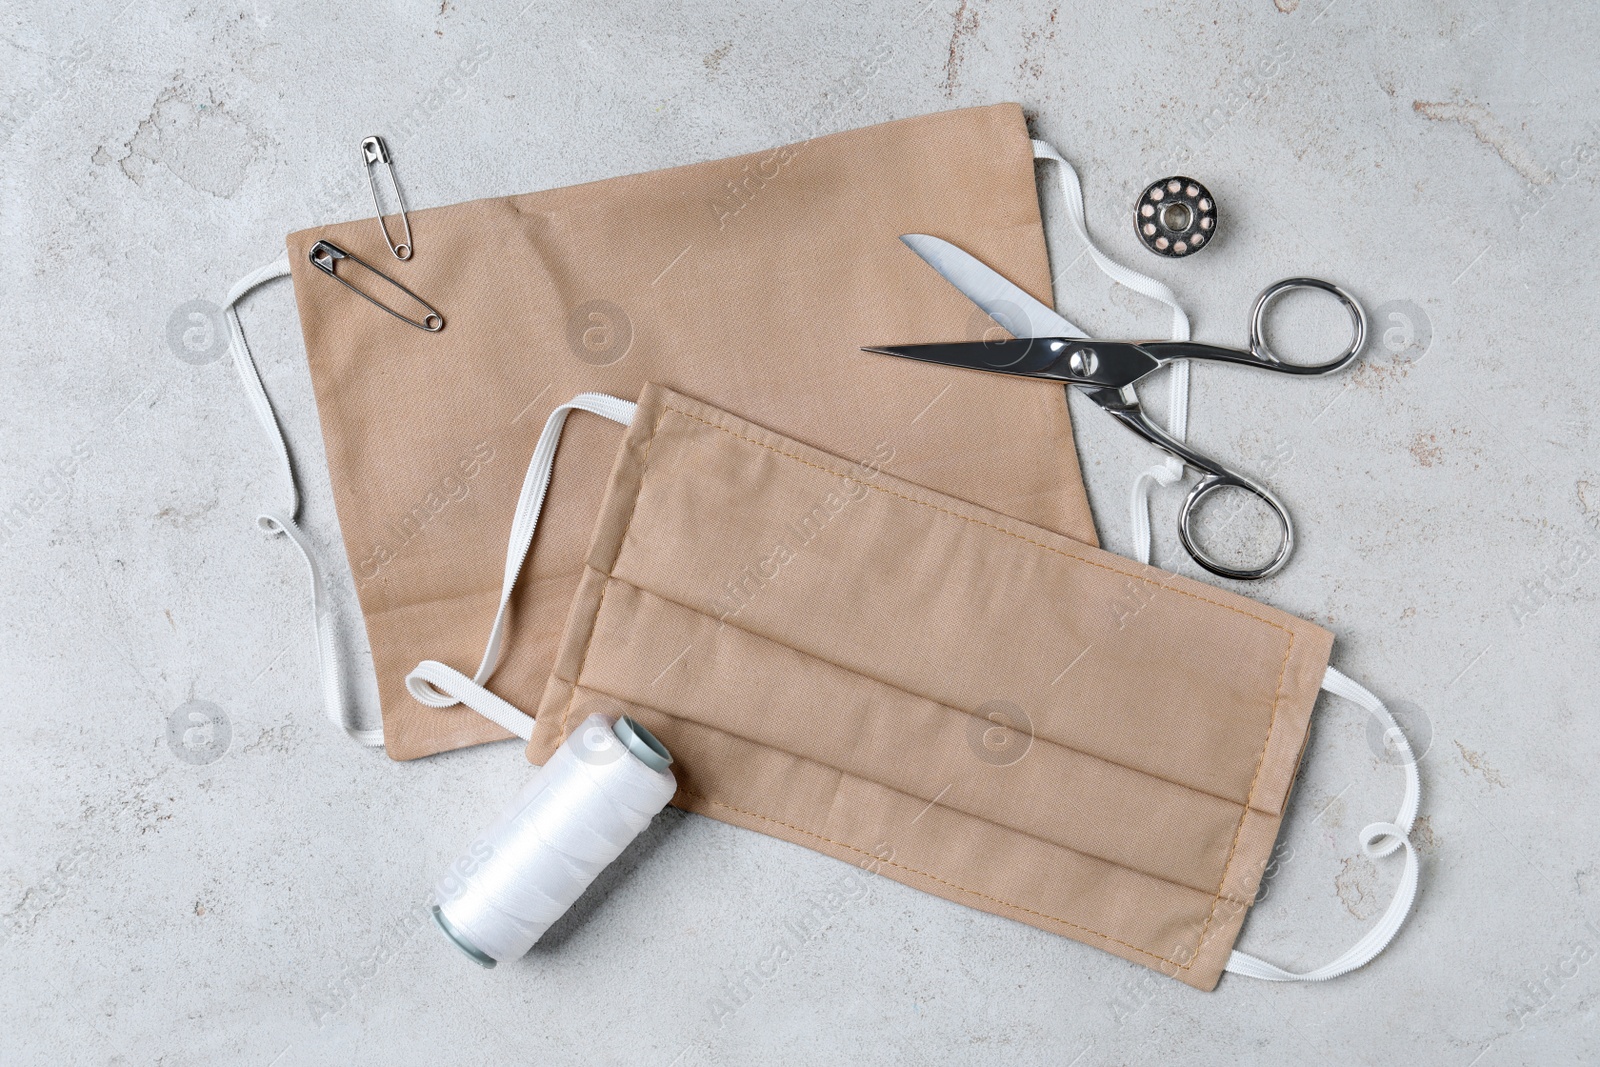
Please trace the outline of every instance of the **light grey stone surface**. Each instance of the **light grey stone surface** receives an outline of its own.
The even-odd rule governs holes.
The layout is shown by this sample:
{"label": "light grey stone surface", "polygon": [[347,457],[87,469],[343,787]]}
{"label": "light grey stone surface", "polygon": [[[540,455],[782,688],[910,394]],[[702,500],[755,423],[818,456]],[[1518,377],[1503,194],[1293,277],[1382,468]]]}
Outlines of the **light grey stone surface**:
{"label": "light grey stone surface", "polygon": [[[1344,0],[1130,8],[945,0],[866,4],[534,3],[482,15],[456,3],[183,5],[141,0],[62,6],[25,0],[0,10],[0,509],[10,513],[1,566],[0,1061],[6,1064],[881,1063],[1548,1064],[1600,1060],[1595,678],[1600,525],[1595,195],[1600,166],[1592,5],[1384,4]],[[1235,978],[1204,995],[1082,945],[877,880],[769,974],[774,943],[850,868],[788,844],[671,810],[527,960],[484,973],[451,950],[418,911],[437,872],[530,773],[514,744],[399,765],[350,744],[321,718],[302,564],[252,523],[281,487],[230,369],[185,304],[219,300],[234,278],[277,255],[286,231],[370,212],[355,147],[365,133],[387,134],[413,207],[531,190],[728,155],[899,116],[1015,99],[1083,174],[1091,226],[1111,254],[1172,284],[1204,341],[1239,342],[1249,301],[1267,281],[1302,272],[1343,282],[1375,313],[1375,344],[1354,374],[1306,382],[1211,366],[1195,371],[1193,440],[1271,478],[1304,531],[1295,561],[1253,594],[1335,630],[1337,664],[1393,701],[1423,755],[1422,888],[1413,920],[1376,964],[1325,986],[1273,986]],[[1240,945],[1291,967],[1313,967],[1358,938],[1389,899],[1400,863],[1362,858],[1356,831],[1395,812],[1402,774],[1370,745],[1367,717],[1342,701],[1321,706],[1266,900],[1250,916]],[[250,334],[306,474],[307,523],[334,575],[345,619],[353,609],[290,292],[280,284],[251,300]],[[1141,186],[1173,170],[1206,180],[1222,204],[1224,236],[1196,259],[1160,262],[1136,245],[1127,216]],[[1166,316],[1098,276],[1066,229],[1047,190],[1061,309],[1094,331],[1160,335]],[[1153,457],[1105,417],[1073,404],[1102,537],[1127,550],[1126,485]],[[1156,518],[1158,560],[1187,570],[1170,528],[1180,494],[1165,491]],[[216,728],[187,730],[190,701],[215,706]]]}

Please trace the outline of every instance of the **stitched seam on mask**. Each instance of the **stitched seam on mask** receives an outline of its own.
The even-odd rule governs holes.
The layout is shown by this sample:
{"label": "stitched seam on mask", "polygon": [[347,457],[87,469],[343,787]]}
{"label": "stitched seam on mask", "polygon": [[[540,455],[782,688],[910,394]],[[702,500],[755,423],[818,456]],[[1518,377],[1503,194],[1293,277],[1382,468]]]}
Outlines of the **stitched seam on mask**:
{"label": "stitched seam on mask", "polygon": [[[1191,592],[1154,582],[1149,579],[1042,543],[994,524],[949,510],[894,490],[868,482],[861,482],[867,487],[916,504],[929,509],[993,529],[1051,552],[1160,588],[1229,610],[1264,623],[1287,634],[1288,638],[1282,667],[1261,753],[1229,852],[1211,910],[1200,932],[1194,952],[1187,963],[1179,965],[1174,961],[1142,949],[1134,949],[1187,970],[1198,960],[1205,946],[1208,930],[1215,918],[1217,909],[1220,904],[1244,824],[1247,818],[1276,722],[1276,718],[1282,699],[1282,687],[1294,643],[1294,633],[1289,628],[1231,605],[1210,599]],[[750,437],[684,410],[664,405],[662,419],[658,419],[652,433],[652,443],[668,410],[777,454],[783,455],[803,465],[835,475],[842,476],[839,472],[783,450],[763,441]],[[1048,916],[996,898],[990,898],[980,893],[945,882],[962,891],[1024,911],[1093,933],[1108,940],[1117,941],[1110,936],[1056,917]],[[916,872],[939,881],[944,881],[926,872]],[[756,817],[767,818],[753,813],[747,813]],[[1249,907],[1243,901],[1237,901],[1242,905]],[[810,832],[793,827],[800,832]]]}
{"label": "stitched seam on mask", "polygon": [[[663,603],[747,635],[755,640],[793,651],[818,662],[912,698],[972,718],[979,718],[976,713],[941,701],[810,652],[798,649],[741,625],[730,617],[718,617],[611,573],[608,580],[628,586]],[[1240,801],[1078,748],[1070,744],[1047,737],[1035,735],[1035,739],[1090,760],[1158,781],[1178,789],[1212,799],[1232,807],[1248,807],[1248,800]],[[1268,816],[1272,812],[1260,811]]]}
{"label": "stitched seam on mask", "polygon": [[[1225,886],[1250,807],[1265,761],[1275,727],[1277,714],[1283,698],[1283,686],[1294,645],[1295,638],[1291,632],[1286,648],[1275,695],[1271,716],[1255,773],[1250,786],[1245,809],[1242,814],[1230,847],[1223,874],[1211,911],[1202,927],[1193,956],[1182,968],[1186,970],[1196,962],[1207,943],[1207,933],[1222,899]],[[1240,903],[1246,911],[1250,904],[1230,898],[1231,902]]]}
{"label": "stitched seam on mask", "polygon": [[[562,717],[559,733],[559,740],[564,741],[568,735],[568,724],[589,654],[593,647],[595,633],[605,598],[615,580],[609,572],[598,572],[604,575],[601,591],[580,661],[571,684],[572,691]],[[638,490],[642,490],[644,477],[648,467],[651,451],[667,412],[664,407],[653,426],[639,464]],[[617,554],[611,565],[614,570],[637,512],[640,492],[635,490],[628,518],[618,538]]]}
{"label": "stitched seam on mask", "polygon": [[773,817],[750,811],[680,788],[681,792],[697,800],[744,815],[787,828],[796,832],[866,856],[871,856],[878,862],[924,877],[964,894],[995,903],[1012,910],[1035,916],[1075,929],[1121,946],[1139,954],[1185,969],[1190,965],[1179,965],[1176,961],[1099,931],[1068,920],[1026,907],[959,885],[926,871],[891,860],[886,860],[867,850],[828,837]]}
{"label": "stitched seam on mask", "polygon": [[[1289,634],[1289,641],[1268,728],[1261,755],[1234,838],[1211,911],[1203,927],[1194,953],[1187,963],[1181,963],[1088,927],[967,888],[924,871],[891,861],[881,861],[949,886],[957,891],[1079,930],[1186,971],[1198,960],[1205,945],[1205,936],[1220,903],[1231,865],[1271,738],[1282,693],[1282,686],[1294,640],[1294,633],[1286,627],[1228,604],[1223,604],[1184,590],[1163,585],[1140,575],[1134,574],[1055,548],[991,523],[952,511],[881,486],[864,482],[868,487],[911,502],[926,508],[996,530],[1030,544],[1089,565],[1233,611],[1266,624]],[[665,404],[652,429],[650,439],[641,460],[639,480],[641,484],[648,467],[649,455],[667,413],[673,412],[777,454],[783,455],[811,468],[839,476],[838,472],[680,409]],[[797,832],[867,855],[871,853],[766,815],[751,812],[683,790],[686,794],[724,808],[787,827]],[[567,726],[590,650],[593,646],[594,631],[592,628],[572,684],[572,692],[562,718],[560,733],[562,740],[567,736]],[[596,621],[613,578],[608,573],[596,608]],[[637,494],[634,508],[621,536],[625,539],[637,510]],[[1246,902],[1229,900],[1247,907]]]}
{"label": "stitched seam on mask", "polygon": [[[857,480],[857,484],[918,505],[922,507],[992,529],[1032,545],[1106,571],[1243,615],[1291,635],[1293,631],[1279,623],[1244,610],[1234,605],[1214,600],[1186,590],[1154,581],[1147,576],[1131,572],[1054,547],[993,523],[956,512],[871,482]],[[824,466],[686,411],[668,406],[663,410],[673,412],[817,470],[840,477],[851,477],[846,473]]]}
{"label": "stitched seam on mask", "polygon": [[[858,772],[833,767],[819,760],[776,744],[762,741],[731,730],[663,709],[636,699],[609,692],[591,683],[581,686],[585,691],[630,706],[644,708],[671,719],[724,735],[752,746],[779,753],[794,760],[823,767],[838,774],[883,790],[922,801],[928,799],[917,794]],[[1188,884],[1171,877],[1136,867],[1124,862],[1085,851],[1072,845],[1050,839],[1034,832],[1004,823],[995,823],[1006,831],[1079,856],[1087,860],[1117,868],[1130,874],[1169,885],[1203,897],[1215,895],[1205,888]],[[939,806],[964,817],[984,821],[984,817],[947,804]]]}

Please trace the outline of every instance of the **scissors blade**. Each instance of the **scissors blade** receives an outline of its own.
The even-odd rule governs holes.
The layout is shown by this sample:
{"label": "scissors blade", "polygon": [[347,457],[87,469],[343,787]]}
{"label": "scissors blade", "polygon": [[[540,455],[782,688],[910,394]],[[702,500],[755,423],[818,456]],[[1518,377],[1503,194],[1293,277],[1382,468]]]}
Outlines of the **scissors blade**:
{"label": "scissors blade", "polygon": [[1026,337],[989,342],[982,341],[867,347],[863,351],[895,356],[964,369],[988,371],[1055,380],[1071,384],[1090,385],[1104,384],[1091,377],[1073,374],[1069,369],[1069,361],[1062,356],[1074,339]]}
{"label": "scissors blade", "polygon": [[905,234],[900,237],[901,241],[958,290],[1016,338],[1054,337],[1084,338],[1087,334],[1046,305],[959,247],[945,240],[925,234]]}

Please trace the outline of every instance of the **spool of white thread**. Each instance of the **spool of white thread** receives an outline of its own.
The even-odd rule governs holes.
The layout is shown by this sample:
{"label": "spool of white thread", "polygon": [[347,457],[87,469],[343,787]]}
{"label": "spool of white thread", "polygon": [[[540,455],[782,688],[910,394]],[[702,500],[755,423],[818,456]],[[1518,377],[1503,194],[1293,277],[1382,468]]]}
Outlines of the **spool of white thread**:
{"label": "spool of white thread", "polygon": [[669,802],[677,789],[669,752],[646,730],[627,716],[617,720],[594,713],[573,732],[489,828],[482,833],[437,883],[433,915],[441,930],[474,961],[485,967],[520,958]]}

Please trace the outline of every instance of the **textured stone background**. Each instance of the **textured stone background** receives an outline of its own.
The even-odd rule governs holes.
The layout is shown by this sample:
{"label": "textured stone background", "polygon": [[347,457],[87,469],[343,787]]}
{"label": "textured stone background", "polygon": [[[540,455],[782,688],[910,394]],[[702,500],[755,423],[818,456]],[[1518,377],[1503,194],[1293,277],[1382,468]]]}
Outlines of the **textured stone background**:
{"label": "textured stone background", "polygon": [[[801,1063],[1573,1063],[1600,1059],[1595,682],[1600,535],[1594,195],[1600,170],[1592,6],[1255,0],[1246,5],[1116,7],[944,0],[862,4],[541,3],[486,16],[438,3],[192,5],[21,0],[0,11],[0,508],[13,517],[0,545],[0,661],[5,770],[0,798],[0,1059],[7,1064]],[[1363,972],[1326,985],[1278,987],[1232,978],[1207,996],[1075,943],[879,881],[842,907],[773,974],[749,978],[784,931],[850,869],[762,836],[670,811],[528,959],[486,974],[457,956],[420,916],[433,876],[529,773],[515,746],[492,746],[402,766],[354,748],[321,718],[301,562],[252,526],[277,479],[206,313],[234,278],[277,255],[286,231],[370,212],[355,147],[365,133],[386,133],[413,207],[537,189],[757,149],[904,115],[1016,99],[1083,174],[1091,226],[1112,254],[1171,283],[1205,341],[1238,342],[1248,301],[1269,280],[1304,272],[1343,282],[1374,312],[1375,342],[1354,374],[1306,382],[1209,366],[1195,372],[1193,440],[1271,479],[1305,533],[1293,565],[1253,593],[1337,631],[1336,663],[1392,700],[1422,755],[1424,882],[1415,916],[1388,953]],[[1362,858],[1356,830],[1394,812],[1402,780],[1352,706],[1322,706],[1276,867],[1240,945],[1289,966],[1312,967],[1354,942],[1388,900],[1400,863]],[[290,290],[278,284],[250,302],[250,334],[308,477],[307,522],[351,607]],[[1223,205],[1225,236],[1197,259],[1166,264],[1136,248],[1126,217],[1139,187],[1175,169],[1207,180]],[[1166,316],[1096,274],[1058,217],[1047,192],[1061,309],[1092,330],[1159,335]],[[1126,484],[1152,455],[1107,419],[1075,404],[1088,478],[1106,544],[1127,548]],[[1179,494],[1166,492],[1157,515],[1158,561],[1184,567],[1170,529]]]}

